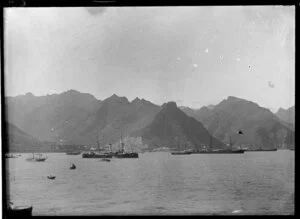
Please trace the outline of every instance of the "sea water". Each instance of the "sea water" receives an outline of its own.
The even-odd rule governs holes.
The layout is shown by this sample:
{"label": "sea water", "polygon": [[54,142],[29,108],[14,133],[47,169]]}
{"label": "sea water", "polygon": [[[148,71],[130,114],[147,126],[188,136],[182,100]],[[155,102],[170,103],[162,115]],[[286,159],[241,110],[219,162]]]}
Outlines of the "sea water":
{"label": "sea water", "polygon": [[[24,154],[20,157],[7,159],[7,166],[8,198],[16,205],[33,205],[33,216],[44,215],[174,215],[207,214],[257,214],[261,215],[272,214],[294,214],[294,188],[295,156],[294,151],[283,150],[275,152],[246,152],[242,154],[207,154],[173,155],[167,152],[140,153],[138,159],[111,159],[111,162],[104,162],[99,159],[86,159],[79,155],[67,155],[60,153],[47,153],[48,159],[44,162],[29,162],[25,159],[33,154]],[[51,174],[56,175],[56,180],[50,180],[46,177]],[[70,163],[74,163],[77,168],[73,170],[69,169]]]}

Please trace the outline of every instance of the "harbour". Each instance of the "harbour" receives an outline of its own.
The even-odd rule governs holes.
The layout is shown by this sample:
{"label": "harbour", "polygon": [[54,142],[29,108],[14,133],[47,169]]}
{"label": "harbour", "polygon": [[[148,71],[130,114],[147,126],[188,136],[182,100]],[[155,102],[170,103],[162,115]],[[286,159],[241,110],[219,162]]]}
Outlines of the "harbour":
{"label": "harbour", "polygon": [[[98,162],[99,159],[84,159],[80,156],[71,156],[61,153],[48,153],[46,162],[28,162],[24,159],[31,154],[23,154],[19,159],[7,159],[9,170],[9,198],[17,205],[33,205],[33,216],[46,215],[98,215],[107,214],[111,215],[130,214],[156,214],[160,215],[169,214],[233,214],[237,211],[241,214],[292,214],[294,210],[293,196],[294,192],[294,151],[287,150],[274,152],[256,153],[245,153],[238,156],[230,154],[216,156],[208,154],[202,155],[192,154],[188,156],[173,156],[167,152],[151,152],[141,153],[138,159],[111,159],[111,162]],[[56,176],[56,180],[50,180],[45,177],[48,172]],[[76,170],[69,170],[70,163],[76,164]]]}
{"label": "harbour", "polygon": [[3,116],[2,134],[4,202],[4,218],[30,216],[181,215],[295,215],[295,108],[295,9],[294,5],[262,6],[190,6],[142,7],[138,6],[120,7],[115,4],[97,7],[85,5],[74,7],[55,7],[39,8],[26,1],[26,8],[16,8],[17,1],[9,1],[8,7],[4,8],[5,21],[4,38],[5,58],[5,93],[2,98]]}

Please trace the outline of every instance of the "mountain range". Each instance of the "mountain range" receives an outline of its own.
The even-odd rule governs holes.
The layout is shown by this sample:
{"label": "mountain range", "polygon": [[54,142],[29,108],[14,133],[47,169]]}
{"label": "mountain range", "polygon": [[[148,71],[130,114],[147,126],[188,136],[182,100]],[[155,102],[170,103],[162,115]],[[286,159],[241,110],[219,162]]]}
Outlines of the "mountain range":
{"label": "mountain range", "polygon": [[[147,145],[148,149],[166,146],[170,148],[189,147],[197,148],[204,144],[208,144],[210,135],[200,122],[188,116],[180,110],[174,102],[167,103],[162,106],[156,105],[146,100],[137,98],[130,102],[126,97],[120,97],[115,94],[102,101],[98,100],[93,96],[72,90],[63,93],[37,97],[30,93],[13,97],[6,97],[7,121],[34,138],[41,142],[53,142],[56,144],[72,144],[95,145],[98,140],[101,144],[116,143],[122,136],[142,137],[142,142]],[[226,146],[217,139],[213,138],[214,147],[221,148]],[[158,132],[158,127],[162,130]]]}
{"label": "mountain range", "polygon": [[[212,107],[203,107],[199,109],[193,109],[185,107],[180,107],[186,114],[200,121],[211,134],[223,142],[229,142],[230,138],[238,144],[241,145],[245,145],[251,148],[255,147],[270,148],[294,147],[294,131],[286,122],[282,121],[268,109],[261,107],[256,103],[232,96],[231,96]],[[240,131],[244,134],[236,134]]]}
{"label": "mountain range", "polygon": [[[137,140],[150,149],[165,147],[174,149],[197,148],[208,143],[211,135],[214,148],[224,148],[230,136],[235,136],[236,130],[243,129],[244,135],[235,140],[237,144],[262,144],[266,147],[281,147],[283,141],[291,147],[293,146],[294,132],[277,118],[272,112],[249,101],[233,97],[229,97],[218,104],[196,110],[185,107],[178,107],[175,102],[169,102],[159,106],[144,99],[136,98],[130,103],[126,97],[120,97],[115,94],[104,100],[98,100],[90,94],[79,92],[75,90],[70,90],[63,93],[43,96],[35,96],[30,93],[13,97],[5,97],[5,108],[7,112],[7,119],[9,130],[9,140],[15,136],[19,136],[18,144],[14,144],[14,150],[20,150],[30,146],[26,143],[22,144],[21,142],[32,142],[32,145],[43,145],[43,142],[52,142],[56,144],[96,145],[97,140],[100,144],[117,143],[120,138],[128,136],[142,140]],[[37,148],[31,147],[32,151]]]}

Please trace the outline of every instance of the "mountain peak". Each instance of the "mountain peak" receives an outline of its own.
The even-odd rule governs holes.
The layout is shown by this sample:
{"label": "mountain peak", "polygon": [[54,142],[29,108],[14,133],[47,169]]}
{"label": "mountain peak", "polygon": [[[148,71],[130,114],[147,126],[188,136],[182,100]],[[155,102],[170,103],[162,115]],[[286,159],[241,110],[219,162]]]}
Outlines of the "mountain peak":
{"label": "mountain peak", "polygon": [[81,93],[79,91],[72,89],[69,90],[64,93],[70,94],[74,94]]}
{"label": "mountain peak", "polygon": [[176,102],[172,101],[165,103],[163,105],[164,108],[177,108],[177,106]]}
{"label": "mountain peak", "polygon": [[141,102],[141,99],[137,97],[130,103],[137,103]]}
{"label": "mountain peak", "polygon": [[106,99],[106,101],[112,102],[115,103],[129,103],[128,99],[125,97],[120,97],[118,96],[114,93],[113,95]]}
{"label": "mountain peak", "polygon": [[277,112],[278,113],[286,111],[284,110],[286,109],[284,109],[281,107],[280,107]]}
{"label": "mountain peak", "polygon": [[232,96],[228,96],[227,99],[229,101],[239,101],[243,99]]}
{"label": "mountain peak", "polygon": [[24,95],[30,97],[34,97],[34,95],[30,92],[28,92]]}

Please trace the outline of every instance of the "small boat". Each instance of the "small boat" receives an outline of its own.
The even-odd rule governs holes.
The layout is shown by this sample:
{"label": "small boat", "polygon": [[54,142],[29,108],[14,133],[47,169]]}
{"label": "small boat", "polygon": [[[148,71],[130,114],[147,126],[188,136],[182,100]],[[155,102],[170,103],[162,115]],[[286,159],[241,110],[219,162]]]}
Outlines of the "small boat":
{"label": "small boat", "polygon": [[9,204],[7,208],[7,215],[9,218],[12,217],[17,217],[17,218],[21,217],[25,217],[32,216],[32,211],[33,207],[31,206],[14,206],[12,202],[9,202]]}
{"label": "small boat", "polygon": [[175,152],[171,152],[172,155],[187,155],[193,153],[189,151],[177,151]]}
{"label": "small boat", "polygon": [[110,162],[111,160],[106,158],[102,158],[104,159],[101,159],[101,161]]}
{"label": "small boat", "polygon": [[81,151],[75,151],[71,152],[66,152],[66,155],[77,155],[81,154]]}
{"label": "small boat", "polygon": [[49,179],[53,180],[57,177],[56,176],[50,175],[46,177]]}
{"label": "small boat", "polygon": [[42,157],[42,155],[39,155],[39,157],[35,158],[35,161],[38,162],[42,162],[46,160],[48,158],[46,157]]}
{"label": "small boat", "polygon": [[20,156],[16,155],[10,154],[5,154],[5,158],[18,158]]}
{"label": "small boat", "polygon": [[75,163],[74,165],[73,162],[70,166],[70,169],[76,169]]}

